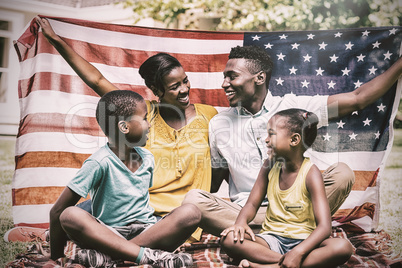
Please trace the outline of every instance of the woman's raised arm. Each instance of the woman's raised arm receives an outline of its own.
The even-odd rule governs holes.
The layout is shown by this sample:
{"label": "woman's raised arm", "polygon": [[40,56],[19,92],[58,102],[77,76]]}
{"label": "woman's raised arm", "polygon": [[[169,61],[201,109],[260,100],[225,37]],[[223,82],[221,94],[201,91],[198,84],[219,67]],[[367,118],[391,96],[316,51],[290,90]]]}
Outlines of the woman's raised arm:
{"label": "woman's raised arm", "polygon": [[99,95],[102,96],[108,92],[114,90],[118,90],[118,88],[105,78],[99,71],[99,70],[83,58],[77,53],[61,38],[55,33],[48,20],[37,16],[36,21],[42,29],[42,33],[47,39],[55,48],[66,61],[83,81]]}

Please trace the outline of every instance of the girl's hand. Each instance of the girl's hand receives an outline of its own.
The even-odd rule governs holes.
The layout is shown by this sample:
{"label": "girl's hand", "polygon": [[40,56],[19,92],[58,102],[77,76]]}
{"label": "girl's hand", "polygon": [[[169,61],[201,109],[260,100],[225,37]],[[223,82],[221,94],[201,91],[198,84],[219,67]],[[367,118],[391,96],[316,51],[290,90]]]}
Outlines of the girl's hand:
{"label": "girl's hand", "polygon": [[295,250],[291,250],[282,256],[278,264],[279,264],[280,267],[287,268],[297,268],[301,267],[302,257],[302,255],[296,252],[298,251]]}
{"label": "girl's hand", "polygon": [[39,16],[36,16],[36,21],[38,25],[42,28],[42,32],[45,37],[49,40],[53,40],[58,38],[57,34],[55,33],[48,20],[44,18],[40,18]]}
{"label": "girl's hand", "polygon": [[231,227],[224,229],[221,234],[222,237],[226,237],[228,233],[233,232],[233,238],[234,242],[237,242],[240,235],[240,240],[241,244],[244,240],[244,236],[246,232],[251,237],[252,241],[255,241],[255,235],[252,230],[247,224],[245,225],[240,225],[236,224]]}

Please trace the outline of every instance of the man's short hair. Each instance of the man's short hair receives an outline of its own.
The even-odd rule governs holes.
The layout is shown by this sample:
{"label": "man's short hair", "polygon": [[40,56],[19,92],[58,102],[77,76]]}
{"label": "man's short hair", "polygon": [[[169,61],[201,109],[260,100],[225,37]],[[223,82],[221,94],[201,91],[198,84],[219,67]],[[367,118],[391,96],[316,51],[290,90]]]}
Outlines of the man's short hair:
{"label": "man's short hair", "polygon": [[249,69],[250,73],[255,74],[261,71],[265,72],[267,77],[266,82],[267,88],[269,83],[271,76],[273,68],[273,62],[271,58],[267,52],[263,48],[256,46],[237,46],[232,48],[229,55],[229,59],[236,59],[241,58],[247,60],[247,68]]}
{"label": "man's short hair", "polygon": [[116,90],[109,92],[102,96],[98,103],[96,111],[96,119],[100,127],[108,138],[112,129],[116,131],[119,121],[128,119],[130,117],[134,114],[137,104],[138,103],[144,101],[143,97],[137,93],[129,90]]}

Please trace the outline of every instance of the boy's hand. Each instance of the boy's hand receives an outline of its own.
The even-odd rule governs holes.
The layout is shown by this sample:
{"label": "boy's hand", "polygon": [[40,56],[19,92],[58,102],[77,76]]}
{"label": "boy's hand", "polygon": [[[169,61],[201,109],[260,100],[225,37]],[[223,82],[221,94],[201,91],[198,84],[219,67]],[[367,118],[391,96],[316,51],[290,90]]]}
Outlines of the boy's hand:
{"label": "boy's hand", "polygon": [[55,33],[48,20],[44,18],[40,18],[39,16],[36,16],[36,21],[38,25],[42,28],[42,32],[45,37],[49,40],[52,40],[58,38],[57,34]]}
{"label": "boy's hand", "polygon": [[253,242],[254,240],[255,242],[255,235],[252,230],[247,224],[245,225],[238,225],[236,224],[231,227],[227,228],[221,232],[221,236],[224,237],[226,237],[228,233],[232,232],[233,230],[233,236],[234,242],[237,242],[240,235],[240,240],[241,244],[244,240],[244,237],[245,233],[249,234]]}

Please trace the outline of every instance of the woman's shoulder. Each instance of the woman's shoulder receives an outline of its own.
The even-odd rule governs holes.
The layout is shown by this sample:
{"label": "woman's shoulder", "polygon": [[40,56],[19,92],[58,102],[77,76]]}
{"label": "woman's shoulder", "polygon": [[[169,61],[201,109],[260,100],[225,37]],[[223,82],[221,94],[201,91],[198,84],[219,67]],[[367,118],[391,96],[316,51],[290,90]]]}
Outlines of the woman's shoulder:
{"label": "woman's shoulder", "polygon": [[197,111],[200,115],[206,116],[209,120],[218,113],[216,109],[213,106],[204,104],[196,103],[194,105]]}
{"label": "woman's shoulder", "polygon": [[147,104],[148,109],[155,107],[157,107],[155,106],[159,103],[155,100],[145,100],[146,106]]}

